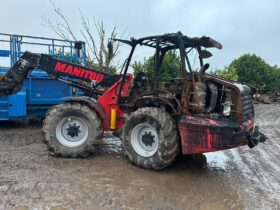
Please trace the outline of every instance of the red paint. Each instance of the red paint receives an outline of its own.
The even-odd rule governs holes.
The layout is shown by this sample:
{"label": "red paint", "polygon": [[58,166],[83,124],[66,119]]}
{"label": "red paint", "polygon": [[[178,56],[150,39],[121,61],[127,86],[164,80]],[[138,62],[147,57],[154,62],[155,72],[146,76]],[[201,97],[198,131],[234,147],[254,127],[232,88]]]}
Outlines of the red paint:
{"label": "red paint", "polygon": [[[125,119],[124,118],[125,111],[121,109],[118,103],[118,95],[120,88],[122,77],[110,87],[97,99],[97,104],[100,106],[94,106],[90,107],[98,113],[102,120],[103,127],[105,131],[111,130],[109,124],[111,116],[111,109],[113,108],[117,109],[117,114],[116,129],[120,128],[124,123],[121,119]],[[54,69],[59,72],[68,75],[75,76],[84,80],[94,80],[100,83],[104,78],[105,73],[91,71],[85,68],[66,63],[60,62],[61,61],[56,61]],[[127,97],[133,78],[133,74],[127,74],[126,76],[124,85],[121,93],[121,97]]]}
{"label": "red paint", "polygon": [[253,120],[249,120],[245,122],[246,126],[247,126],[248,130],[252,131],[254,126],[254,124]]}
{"label": "red paint", "polygon": [[214,125],[218,126],[217,122],[213,120],[209,119],[209,123],[212,125]]}
{"label": "red paint", "polygon": [[98,82],[101,82],[104,78],[104,74],[95,72],[85,69],[81,67],[77,67],[70,64],[66,64],[59,61],[57,61],[54,69],[59,72],[69,75],[79,77],[82,79],[91,80],[91,81],[94,80]]}
{"label": "red paint", "polygon": [[183,116],[178,124],[180,133],[182,149],[182,154],[196,154],[228,149],[246,145],[248,144],[247,133],[252,129],[254,124],[253,120],[248,120],[244,123],[232,122],[224,120],[219,120],[203,118],[199,117],[187,116]]}
{"label": "red paint", "polygon": [[[112,85],[106,92],[104,92],[102,96],[101,95],[97,101],[97,102],[104,110],[108,119],[110,120],[111,110],[113,108],[117,109],[117,118],[116,129],[120,128],[124,123],[120,119],[124,117],[125,111],[120,109],[117,99],[117,95],[119,92],[119,90],[122,79],[121,77],[117,82]],[[133,75],[131,74],[127,74],[126,81],[124,84],[123,89],[120,96],[124,97],[128,96],[129,89],[131,85],[133,79]],[[103,120],[103,126],[104,130],[110,130],[110,125],[109,127],[104,119]]]}
{"label": "red paint", "polygon": [[66,64],[59,62],[57,62],[55,66],[55,70],[59,72],[64,72],[66,67]]}
{"label": "red paint", "polygon": [[209,149],[211,146],[211,134],[209,129],[207,129],[207,145]]}

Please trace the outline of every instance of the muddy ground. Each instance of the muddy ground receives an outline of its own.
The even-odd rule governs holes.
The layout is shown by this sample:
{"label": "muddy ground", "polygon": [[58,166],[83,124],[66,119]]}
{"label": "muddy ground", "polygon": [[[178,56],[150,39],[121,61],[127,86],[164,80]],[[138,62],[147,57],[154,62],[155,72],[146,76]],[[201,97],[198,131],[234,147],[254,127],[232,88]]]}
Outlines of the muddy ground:
{"label": "muddy ground", "polygon": [[247,147],[207,154],[207,163],[199,164],[190,158],[182,158],[170,167],[160,172],[145,170],[130,165],[123,156],[121,143],[118,139],[105,136],[106,143],[99,148],[99,152],[92,157],[85,159],[66,159],[49,156],[45,146],[42,142],[39,124],[26,125],[10,122],[0,122],[0,209],[57,209],[148,209],[200,209],[204,210],[213,209],[280,209],[280,104],[271,104],[269,105],[256,105],[257,122],[260,126],[260,130],[267,134],[269,138],[266,143],[251,150]]}

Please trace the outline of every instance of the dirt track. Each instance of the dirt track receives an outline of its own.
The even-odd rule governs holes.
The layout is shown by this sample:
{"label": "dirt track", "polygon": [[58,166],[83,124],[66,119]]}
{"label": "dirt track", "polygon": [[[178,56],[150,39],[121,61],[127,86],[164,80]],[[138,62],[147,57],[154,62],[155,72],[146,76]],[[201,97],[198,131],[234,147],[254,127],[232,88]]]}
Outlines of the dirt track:
{"label": "dirt track", "polygon": [[201,165],[189,158],[180,159],[170,167],[160,172],[145,170],[136,167],[129,164],[122,154],[122,148],[119,140],[105,137],[107,143],[100,147],[98,153],[93,157],[85,159],[70,159],[56,158],[49,155],[41,139],[40,130],[40,125],[25,125],[8,122],[0,122],[0,209],[88,209],[195,209],[280,209],[280,104],[256,105],[256,123],[260,125],[260,130],[269,136],[268,141],[251,150],[246,147],[226,151],[207,154],[207,164]]}

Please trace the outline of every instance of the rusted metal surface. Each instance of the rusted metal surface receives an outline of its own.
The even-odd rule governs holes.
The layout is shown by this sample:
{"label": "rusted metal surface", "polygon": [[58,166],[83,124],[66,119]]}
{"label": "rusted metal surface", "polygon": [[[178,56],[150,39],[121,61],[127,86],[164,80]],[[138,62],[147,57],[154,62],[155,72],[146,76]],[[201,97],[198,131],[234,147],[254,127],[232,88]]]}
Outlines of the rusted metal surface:
{"label": "rusted metal surface", "polygon": [[178,115],[182,114],[182,108],[180,102],[175,96],[175,94],[167,90],[159,89],[157,90],[159,94],[155,95],[154,92],[147,93],[143,93],[142,95],[137,97],[130,101],[129,105],[132,107],[141,107],[145,106],[145,103],[150,103],[157,106],[161,106],[162,105],[171,108],[173,114]]}
{"label": "rusted metal surface", "polygon": [[243,121],[254,117],[253,102],[251,88],[246,85],[222,78],[213,75],[205,74],[204,76],[204,80],[205,82],[209,81],[214,82],[214,83],[223,85],[224,88],[228,88],[231,92],[231,97],[233,104],[232,117],[240,121]]}

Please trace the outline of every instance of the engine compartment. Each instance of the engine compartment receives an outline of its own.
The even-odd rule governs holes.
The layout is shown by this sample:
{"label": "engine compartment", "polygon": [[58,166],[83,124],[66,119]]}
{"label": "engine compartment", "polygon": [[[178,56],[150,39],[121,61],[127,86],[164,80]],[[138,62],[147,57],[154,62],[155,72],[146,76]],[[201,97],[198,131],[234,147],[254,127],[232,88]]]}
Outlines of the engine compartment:
{"label": "engine compartment", "polygon": [[[147,77],[143,74],[136,76],[131,97],[133,102],[137,101],[138,98],[141,99],[145,98],[145,100],[140,102],[138,106],[153,104],[153,105],[166,107],[166,103],[160,101],[160,97],[169,102],[178,113],[179,113],[216,119],[222,118],[227,119],[233,119],[241,121],[254,117],[253,105],[251,89],[246,85],[210,74],[201,74],[198,72],[193,72],[193,78],[164,80],[161,81],[159,90],[155,93],[152,89],[153,85],[153,80]],[[244,111],[248,111],[245,114]]]}

